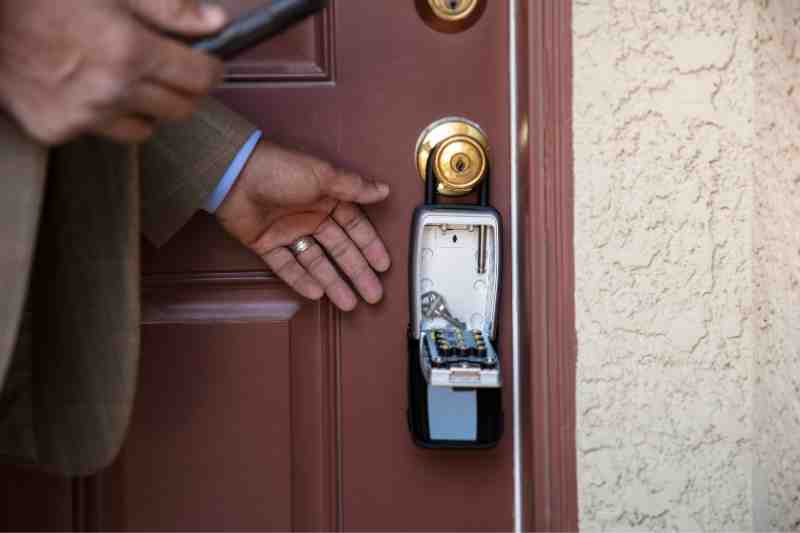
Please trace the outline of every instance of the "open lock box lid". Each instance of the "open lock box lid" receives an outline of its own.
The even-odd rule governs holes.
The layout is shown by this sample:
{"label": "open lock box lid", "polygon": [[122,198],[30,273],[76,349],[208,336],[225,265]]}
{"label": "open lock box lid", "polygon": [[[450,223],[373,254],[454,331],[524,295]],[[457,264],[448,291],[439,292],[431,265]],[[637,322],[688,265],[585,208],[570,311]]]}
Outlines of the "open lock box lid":
{"label": "open lock box lid", "polygon": [[[459,206],[417,207],[412,236],[410,300],[412,336],[419,339],[424,331],[435,329],[458,329],[477,330],[490,339],[495,339],[498,294],[500,283],[501,247],[500,216],[494,209],[485,207]],[[429,309],[424,309],[423,300],[435,299],[446,307],[444,313],[431,313]]]}
{"label": "open lock box lid", "polygon": [[[424,448],[490,448],[496,445],[503,434],[502,381],[499,355],[492,346],[496,336],[497,310],[501,268],[501,222],[498,212],[489,206],[452,206],[428,204],[418,207],[413,219],[410,261],[410,329],[408,335],[408,425],[415,443]],[[446,309],[433,315],[424,311],[423,297],[430,298],[431,293],[437,294]],[[481,348],[480,338],[486,340]]]}

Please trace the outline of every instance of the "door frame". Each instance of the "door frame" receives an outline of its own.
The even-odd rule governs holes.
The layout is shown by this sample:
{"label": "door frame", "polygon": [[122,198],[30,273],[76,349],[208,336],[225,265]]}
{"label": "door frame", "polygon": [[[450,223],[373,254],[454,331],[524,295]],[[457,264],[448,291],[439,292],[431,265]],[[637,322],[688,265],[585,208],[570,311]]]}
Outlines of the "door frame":
{"label": "door frame", "polygon": [[520,465],[522,528],[528,531],[574,531],[578,529],[575,421],[576,340],[574,290],[573,210],[574,196],[572,114],[572,2],[568,0],[539,1],[511,0],[515,4],[511,52],[517,69],[515,88],[516,112],[512,112],[516,139],[518,183],[516,208],[519,218],[519,231],[512,246],[518,246],[518,308],[520,404],[519,419],[521,458]]}

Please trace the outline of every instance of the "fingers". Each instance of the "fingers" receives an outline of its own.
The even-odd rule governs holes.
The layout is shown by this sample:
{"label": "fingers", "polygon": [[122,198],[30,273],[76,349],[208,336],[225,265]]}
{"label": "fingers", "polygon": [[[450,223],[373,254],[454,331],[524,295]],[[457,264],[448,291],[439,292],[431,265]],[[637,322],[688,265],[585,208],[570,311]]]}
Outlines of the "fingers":
{"label": "fingers", "polygon": [[119,117],[91,129],[92,133],[103,136],[120,143],[142,143],[154,134],[155,126],[154,122],[143,117],[130,115]]}
{"label": "fingers", "polygon": [[123,101],[116,103],[109,114],[114,117],[90,128],[90,132],[107,137],[118,142],[126,142],[141,143],[154,134],[157,121],[173,121],[187,119],[196,110],[200,103],[200,94],[195,95],[144,79],[132,86],[127,92]]}
{"label": "fingers", "polygon": [[369,264],[356,245],[333,220],[329,219],[320,226],[314,237],[325,248],[330,256],[349,278],[358,292],[365,301],[374,304],[381,300],[383,296],[382,284]]}
{"label": "fingers", "polygon": [[350,238],[358,247],[371,266],[378,272],[386,272],[391,265],[391,260],[387,250],[374,227],[366,217],[361,209],[351,203],[339,203],[331,216],[347,233]]}
{"label": "fingers", "polygon": [[343,172],[334,172],[321,181],[320,186],[323,193],[342,201],[363,204],[369,204],[379,202],[388,197],[390,190],[387,184],[371,179],[364,178],[356,174]]}
{"label": "fingers", "polygon": [[220,5],[208,4],[194,0],[127,0],[128,8],[147,24],[166,32],[188,35],[201,35],[214,33],[220,31],[226,23],[228,18],[224,9]]}
{"label": "fingers", "polygon": [[170,88],[192,95],[200,96],[208,93],[221,81],[224,73],[224,67],[222,62],[201,52],[193,50],[174,41],[151,35],[148,46],[153,52],[153,61],[146,74],[151,81],[165,85]]}
{"label": "fingers", "polygon": [[357,306],[356,296],[348,285],[341,277],[329,260],[322,248],[317,243],[296,256],[297,260],[303,265],[310,274],[321,286],[333,304],[344,311],[351,311]]}
{"label": "fingers", "polygon": [[[275,235],[270,236],[254,248],[276,274],[299,293],[309,298],[316,299],[326,294],[333,304],[343,311],[352,311],[359,301],[354,291],[340,273],[345,274],[358,294],[368,303],[375,304],[383,298],[383,287],[374,270],[386,271],[390,265],[389,255],[374,228],[358,207],[352,204],[341,204],[321,223],[317,223],[315,231],[297,227],[305,222],[303,218],[294,217],[290,223],[275,228]],[[286,248],[298,235],[313,235],[316,243],[295,256]]]}
{"label": "fingers", "polygon": [[274,273],[297,292],[303,296],[312,300],[316,300],[322,297],[324,293],[322,288],[308,273],[298,262],[289,250],[279,246],[261,257]]}

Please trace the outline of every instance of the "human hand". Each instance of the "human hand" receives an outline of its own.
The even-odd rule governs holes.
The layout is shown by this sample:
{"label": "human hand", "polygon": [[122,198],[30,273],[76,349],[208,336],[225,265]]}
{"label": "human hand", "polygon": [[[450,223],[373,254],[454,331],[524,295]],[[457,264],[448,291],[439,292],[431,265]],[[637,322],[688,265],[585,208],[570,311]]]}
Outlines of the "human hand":
{"label": "human hand", "polygon": [[218,81],[222,73],[222,63],[164,36],[162,32],[189,37],[216,32],[224,26],[226,15],[220,6],[207,6],[196,0],[0,0],[0,107],[12,116],[35,139],[46,144],[58,144],[84,133],[95,133],[120,142],[141,142],[153,133],[156,120],[184,120],[195,110],[200,100]]}
{"label": "human hand", "polygon": [[[369,303],[377,303],[383,296],[383,287],[375,272],[385,272],[390,266],[390,258],[384,245],[358,204],[372,204],[383,200],[390,194],[388,185],[350,173],[335,170],[330,164],[310,156],[261,142],[255,150],[239,178],[217,211],[216,216],[225,229],[264,260],[273,272],[300,294],[311,299],[319,299],[326,293],[333,304],[346,312],[356,307],[358,300],[349,284],[344,281],[332,263],[331,258],[349,279],[362,298]],[[312,236],[318,243],[295,256],[288,247],[303,236]]]}

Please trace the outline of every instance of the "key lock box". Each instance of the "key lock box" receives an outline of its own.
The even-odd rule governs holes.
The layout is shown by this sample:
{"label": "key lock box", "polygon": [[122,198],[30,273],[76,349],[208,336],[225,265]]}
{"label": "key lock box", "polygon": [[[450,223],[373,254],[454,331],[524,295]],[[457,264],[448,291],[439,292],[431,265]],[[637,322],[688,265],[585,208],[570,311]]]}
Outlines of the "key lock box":
{"label": "key lock box", "polygon": [[[478,125],[465,119],[451,117],[437,121],[423,131],[417,145],[417,167],[425,181],[424,203],[415,209],[412,220],[409,265],[410,324],[408,334],[408,424],[415,443],[424,448],[490,448],[497,444],[504,430],[501,400],[501,356],[495,349],[499,292],[501,281],[501,217],[489,204],[490,170],[487,138]],[[440,202],[440,196],[462,196],[478,186],[478,204]]]}

